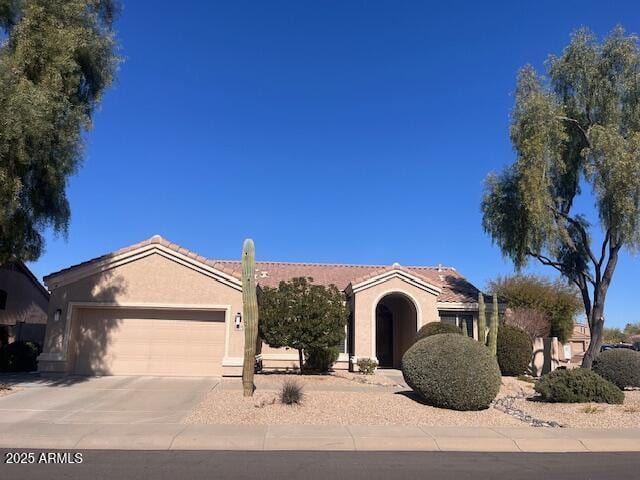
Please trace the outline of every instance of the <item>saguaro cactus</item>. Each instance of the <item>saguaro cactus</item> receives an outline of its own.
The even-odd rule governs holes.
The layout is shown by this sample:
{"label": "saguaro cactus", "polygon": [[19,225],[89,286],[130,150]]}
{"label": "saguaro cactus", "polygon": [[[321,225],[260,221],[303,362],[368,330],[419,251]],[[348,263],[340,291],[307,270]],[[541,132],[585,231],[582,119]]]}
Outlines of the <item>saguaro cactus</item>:
{"label": "saguaro cactus", "polygon": [[487,327],[486,318],[486,308],[484,300],[484,294],[481,292],[479,292],[478,299],[478,306],[479,310],[478,321],[478,341],[485,345],[486,345],[486,325]]}
{"label": "saguaro cactus", "polygon": [[492,301],[493,299],[492,306],[491,324],[488,337],[488,346],[492,354],[495,356],[497,355],[497,339],[499,324],[498,302],[497,295],[493,293]]}
{"label": "saguaro cactus", "polygon": [[244,396],[252,396],[255,389],[254,380],[255,359],[256,347],[258,332],[258,309],[256,287],[255,262],[255,249],[253,240],[245,239],[243,246],[242,257],[241,261],[242,265],[242,284],[243,314],[245,337],[244,357],[242,379]]}

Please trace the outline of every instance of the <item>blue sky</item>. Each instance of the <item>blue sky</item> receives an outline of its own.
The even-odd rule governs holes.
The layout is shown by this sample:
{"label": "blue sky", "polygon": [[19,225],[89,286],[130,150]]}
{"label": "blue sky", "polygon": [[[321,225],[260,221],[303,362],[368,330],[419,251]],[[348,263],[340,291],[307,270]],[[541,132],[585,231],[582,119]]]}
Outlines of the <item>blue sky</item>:
{"label": "blue sky", "polygon": [[[640,31],[638,2],[566,1],[493,2],[351,1],[184,1],[178,10],[175,1],[123,0],[124,8],[117,27],[124,58],[117,83],[106,96],[88,138],[85,163],[68,187],[73,215],[67,239],[47,234],[47,252],[31,266],[37,277],[158,234],[210,258],[239,258],[243,238],[255,238],[258,259],[347,263],[453,265],[479,287],[496,275],[513,271],[482,230],[480,208],[483,179],[489,171],[499,169],[514,159],[507,132],[517,69],[529,62],[540,68],[548,53],[561,51],[573,29],[585,25],[602,35],[619,23],[634,33]],[[640,260],[624,254],[608,298],[607,324],[620,326],[640,319],[635,307]]]}

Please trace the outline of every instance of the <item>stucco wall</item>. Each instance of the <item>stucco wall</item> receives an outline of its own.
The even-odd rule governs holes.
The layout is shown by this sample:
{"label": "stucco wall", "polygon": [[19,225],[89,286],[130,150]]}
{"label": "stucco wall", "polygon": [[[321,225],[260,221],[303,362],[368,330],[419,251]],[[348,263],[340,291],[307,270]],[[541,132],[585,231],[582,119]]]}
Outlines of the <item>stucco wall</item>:
{"label": "stucco wall", "polygon": [[0,325],[14,325],[19,322],[23,322],[40,324],[46,322],[47,316],[48,300],[44,294],[24,273],[17,269],[12,269],[9,267],[0,268],[0,290],[7,291],[7,300],[5,310],[0,310]]}
{"label": "stucco wall", "polygon": [[354,348],[353,355],[360,358],[366,357],[373,358],[375,354],[375,339],[373,331],[375,327],[375,308],[380,299],[389,293],[399,293],[404,294],[414,302],[417,308],[417,329],[428,322],[439,321],[437,306],[437,296],[406,282],[399,278],[393,278],[384,282],[361,291],[354,294]]}
{"label": "stucco wall", "polygon": [[[64,336],[70,302],[90,302],[106,304],[124,305],[141,304],[166,306],[195,305],[228,307],[228,348],[227,357],[241,360],[243,353],[244,330],[236,330],[233,321],[235,314],[242,311],[242,296],[241,292],[210,277],[156,253],[147,256],[100,273],[83,278],[73,283],[53,289],[49,304],[47,330],[44,352],[51,354],[62,353],[65,346]],[[54,322],[54,311],[61,309],[60,321]]]}

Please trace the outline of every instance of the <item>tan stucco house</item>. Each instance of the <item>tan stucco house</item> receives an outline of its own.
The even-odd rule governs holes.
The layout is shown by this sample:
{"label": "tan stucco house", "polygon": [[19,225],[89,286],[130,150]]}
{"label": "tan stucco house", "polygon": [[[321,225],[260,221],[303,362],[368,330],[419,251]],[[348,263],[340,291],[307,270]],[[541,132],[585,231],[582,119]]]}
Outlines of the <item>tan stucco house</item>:
{"label": "tan stucco house", "polygon": [[[243,350],[242,298],[239,261],[209,260],[157,235],[140,243],[48,275],[44,280],[51,294],[44,351],[39,358],[39,369],[44,372],[120,375],[238,375],[241,369]],[[382,367],[398,367],[403,353],[411,344],[418,329],[426,323],[440,321],[467,326],[469,336],[477,337],[477,304],[478,290],[452,267],[419,267],[270,262],[257,262],[257,281],[260,286],[276,286],[280,281],[302,276],[312,277],[316,284],[334,284],[344,291],[351,312],[345,341],[336,368],[353,368],[358,358],[376,358]],[[260,355],[264,369],[297,367],[297,352],[263,346]]]}
{"label": "tan stucco house", "polygon": [[0,343],[18,341],[30,341],[42,345],[44,339],[47,317],[49,294],[23,262],[15,261],[0,266]]}

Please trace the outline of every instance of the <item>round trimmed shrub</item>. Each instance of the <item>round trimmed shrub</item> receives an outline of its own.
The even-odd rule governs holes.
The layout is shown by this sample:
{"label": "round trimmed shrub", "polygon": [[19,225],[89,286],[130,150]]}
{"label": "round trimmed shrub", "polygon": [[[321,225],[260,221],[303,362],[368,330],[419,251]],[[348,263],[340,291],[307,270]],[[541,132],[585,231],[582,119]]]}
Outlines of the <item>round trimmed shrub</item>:
{"label": "round trimmed shrub", "polygon": [[424,338],[435,335],[447,333],[453,333],[462,334],[462,330],[458,327],[454,325],[444,323],[437,321],[439,322],[431,322],[426,324],[419,329],[416,335],[416,342]]}
{"label": "round trimmed shrub", "polygon": [[33,371],[37,369],[37,358],[41,351],[40,346],[32,342],[17,341],[6,345],[0,349],[0,371],[12,372],[29,371]]}
{"label": "round trimmed shrub", "polygon": [[525,373],[529,367],[531,362],[533,347],[532,341],[527,333],[521,329],[508,325],[501,325],[498,331],[497,342],[497,360],[503,376],[517,376]]}
{"label": "round trimmed shrub", "polygon": [[622,348],[615,348],[601,353],[595,358],[592,367],[593,371],[622,389],[629,387],[640,387],[640,353],[630,349]]}
{"label": "round trimmed shrub", "polygon": [[425,402],[433,406],[457,410],[479,410],[488,408],[497,395],[501,384],[500,371],[496,360],[485,346],[468,337],[453,332],[421,339],[409,348],[402,358],[402,370],[405,381]]}
{"label": "round trimmed shrub", "polygon": [[621,404],[624,400],[624,393],[617,386],[590,370],[581,368],[573,369],[559,369],[545,375],[535,383],[534,388],[546,402],[567,403],[583,403],[590,402],[616,404]]}

